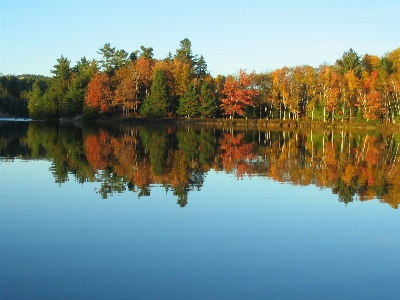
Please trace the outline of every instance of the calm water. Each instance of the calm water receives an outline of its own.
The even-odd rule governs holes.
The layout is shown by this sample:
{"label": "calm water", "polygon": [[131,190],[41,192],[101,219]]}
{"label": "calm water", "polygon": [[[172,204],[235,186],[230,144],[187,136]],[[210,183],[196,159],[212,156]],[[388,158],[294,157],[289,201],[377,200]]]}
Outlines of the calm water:
{"label": "calm water", "polygon": [[49,125],[39,122],[0,122],[0,299],[338,299],[399,299],[400,288],[396,280],[400,272],[400,241],[398,205],[400,201],[400,135],[360,132],[245,131],[226,129],[128,127],[106,128]]}

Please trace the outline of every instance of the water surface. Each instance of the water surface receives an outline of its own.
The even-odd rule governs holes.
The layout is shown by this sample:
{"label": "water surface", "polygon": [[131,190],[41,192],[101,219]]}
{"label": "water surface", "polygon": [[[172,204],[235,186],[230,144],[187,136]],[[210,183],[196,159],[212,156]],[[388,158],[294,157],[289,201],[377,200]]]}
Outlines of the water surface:
{"label": "water surface", "polygon": [[196,128],[162,128],[140,127],[97,128],[50,125],[33,122],[2,122],[0,127],[0,295],[2,299],[306,299],[314,298],[335,299],[397,299],[400,289],[396,283],[400,262],[399,254],[400,246],[399,219],[397,207],[399,200],[399,138],[395,135],[348,132],[261,132]]}

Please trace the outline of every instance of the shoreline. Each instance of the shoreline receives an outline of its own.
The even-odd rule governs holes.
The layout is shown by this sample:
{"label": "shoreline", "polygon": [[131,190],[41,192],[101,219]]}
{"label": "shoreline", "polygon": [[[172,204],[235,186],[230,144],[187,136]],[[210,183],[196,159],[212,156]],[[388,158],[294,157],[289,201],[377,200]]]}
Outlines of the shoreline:
{"label": "shoreline", "polygon": [[166,118],[154,119],[150,118],[120,117],[113,117],[109,118],[103,117],[92,121],[84,120],[84,122],[102,124],[116,123],[136,125],[156,126],[173,125],[181,126],[184,125],[192,125],[221,127],[230,126],[228,127],[255,129],[278,129],[282,128],[289,129],[327,129],[358,130],[364,130],[371,131],[376,130],[383,131],[400,132],[400,124],[386,124],[356,123],[344,123],[339,121],[333,122],[329,122],[306,120],[280,120],[274,119],[270,120],[264,119],[222,119],[218,118],[212,119],[188,118]]}

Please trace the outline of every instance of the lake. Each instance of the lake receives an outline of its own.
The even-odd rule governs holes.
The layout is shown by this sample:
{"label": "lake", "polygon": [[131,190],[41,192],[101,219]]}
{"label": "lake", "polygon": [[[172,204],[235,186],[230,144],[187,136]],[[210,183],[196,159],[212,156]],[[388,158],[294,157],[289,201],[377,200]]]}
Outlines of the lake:
{"label": "lake", "polygon": [[399,299],[400,289],[396,279],[400,271],[400,221],[398,207],[400,200],[400,134],[362,131],[304,130],[261,130],[175,126],[163,127],[118,125],[101,127],[39,122],[0,121],[0,299],[335,299]]}

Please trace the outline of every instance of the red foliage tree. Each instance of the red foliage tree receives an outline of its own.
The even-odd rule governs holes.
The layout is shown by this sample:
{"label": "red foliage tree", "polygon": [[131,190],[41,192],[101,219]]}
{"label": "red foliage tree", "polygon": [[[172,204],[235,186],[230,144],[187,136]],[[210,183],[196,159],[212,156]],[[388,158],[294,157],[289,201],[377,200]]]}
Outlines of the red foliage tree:
{"label": "red foliage tree", "polygon": [[235,78],[232,76],[227,77],[224,86],[223,93],[226,97],[221,100],[221,108],[224,114],[229,115],[232,119],[236,113],[237,114],[243,116],[245,106],[254,106],[254,98],[259,94],[258,90],[254,88],[255,82],[255,72],[248,74],[243,70],[240,70],[239,78]]}
{"label": "red foliage tree", "polygon": [[109,111],[111,107],[112,103],[112,96],[109,77],[106,73],[96,73],[92,78],[88,85],[87,90],[87,94],[85,102],[87,106],[91,108],[95,108],[99,109],[103,113]]}

